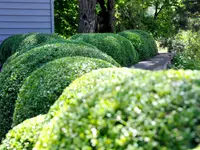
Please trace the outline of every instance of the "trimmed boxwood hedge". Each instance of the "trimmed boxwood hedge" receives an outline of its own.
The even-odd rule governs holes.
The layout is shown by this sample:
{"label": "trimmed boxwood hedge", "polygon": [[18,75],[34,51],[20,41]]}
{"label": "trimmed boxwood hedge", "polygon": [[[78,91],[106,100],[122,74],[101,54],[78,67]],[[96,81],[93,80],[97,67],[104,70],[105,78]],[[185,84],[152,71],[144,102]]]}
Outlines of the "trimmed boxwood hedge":
{"label": "trimmed boxwood hedge", "polygon": [[117,84],[111,80],[109,84],[95,88],[87,94],[80,96],[74,100],[66,99],[66,104],[59,113],[57,113],[47,126],[44,127],[37,143],[36,142],[35,150],[40,149],[47,150],[60,149],[108,149],[117,150],[121,149],[158,150],[164,149],[171,150],[187,150],[196,146],[195,140],[199,141],[198,131],[200,119],[199,115],[200,111],[199,107],[200,103],[199,99],[200,95],[200,81],[199,72],[195,71],[175,71],[170,71],[154,72],[150,73],[146,72],[137,76],[133,75],[132,77],[126,78]]}
{"label": "trimmed boxwood hedge", "polygon": [[86,73],[96,69],[103,68],[110,68],[115,67],[108,62],[98,59],[83,57],[65,57],[48,63],[34,72],[24,81],[23,85],[20,90],[15,106],[13,121],[13,126],[14,126],[29,118],[31,118],[40,114],[46,114],[51,106],[58,98],[63,91],[63,89],[69,85],[72,81]]}
{"label": "trimmed boxwood hedge", "polygon": [[11,126],[13,113],[14,109],[15,101],[17,99],[17,95],[21,86],[22,85],[24,80],[35,70],[41,67],[48,62],[59,58],[66,57],[77,56],[81,56],[101,59],[117,65],[117,63],[110,57],[97,49],[92,48],[87,46],[83,44],[63,43],[59,43],[55,44],[48,44],[40,47],[36,47],[36,48],[23,54],[16,58],[17,60],[15,64],[8,65],[4,68],[3,69],[0,75],[0,121],[0,139],[5,135],[10,128]]}
{"label": "trimmed boxwood hedge", "polygon": [[[49,44],[64,43],[69,43],[78,44],[82,44],[86,46],[88,46],[92,48],[97,49],[96,47],[90,44],[83,42],[74,40],[58,39],[53,39],[48,41],[47,41],[35,46],[30,46],[33,48],[22,50],[21,50],[15,53],[7,59],[5,63],[4,62],[3,67],[4,69],[7,65],[7,64],[11,65],[11,63],[14,64],[17,62],[14,62],[18,60],[15,60],[15,58],[30,50],[35,48],[35,47],[39,47],[42,46]],[[113,62],[113,63],[117,64],[117,62],[114,62],[114,59]],[[118,65],[119,67],[119,64]]]}
{"label": "trimmed boxwood hedge", "polygon": [[6,61],[8,57],[19,51],[24,50],[22,51],[27,51],[34,47],[35,47],[41,44],[42,43],[53,40],[58,39],[63,39],[62,37],[56,34],[38,33],[27,33],[29,34],[25,34],[15,35],[10,37],[3,42],[1,47],[0,48],[0,59],[2,64]]}
{"label": "trimmed boxwood hedge", "polygon": [[8,57],[12,54],[11,51],[12,53],[12,49],[14,49],[16,44],[17,46],[21,41],[21,37],[23,37],[23,35],[21,34],[16,34],[18,35],[11,36],[6,39],[1,43],[0,48],[0,64],[3,64]]}
{"label": "trimmed boxwood hedge", "polygon": [[27,120],[15,127],[7,133],[6,138],[3,140],[1,145],[0,146],[0,150],[32,150],[32,149],[35,144],[37,140],[42,127],[44,123],[44,121],[45,115],[39,115],[39,116]]}
{"label": "trimmed boxwood hedge", "polygon": [[33,33],[31,34],[21,41],[21,42],[16,50],[17,51],[21,51],[21,50],[25,51],[35,47],[45,42],[47,42],[53,40],[64,40],[64,38],[63,38],[57,34],[40,33],[39,33]]}
{"label": "trimmed boxwood hedge", "polygon": [[111,68],[109,69],[101,69],[93,71],[82,76],[71,83],[70,86],[65,89],[63,93],[50,109],[46,117],[47,122],[51,120],[60,110],[62,108],[66,101],[66,99],[75,100],[80,96],[89,94],[94,88],[95,87],[100,87],[106,85],[108,85],[112,80],[112,83],[118,83],[127,78],[134,75],[135,74],[136,76],[139,75],[139,71],[141,73],[143,72],[141,71],[125,68]]}
{"label": "trimmed boxwood hedge", "polygon": [[150,50],[150,55],[151,57],[157,55],[158,54],[158,50],[157,45],[155,41],[155,40],[152,35],[147,32],[146,32],[142,30],[135,30],[131,31],[139,34],[147,41],[148,46]]}
{"label": "trimmed boxwood hedge", "polygon": [[128,30],[118,33],[119,35],[123,36],[129,40],[130,40],[133,45],[139,54],[140,61],[141,60],[145,60],[151,57],[156,55],[158,52],[157,46],[155,42],[155,41],[151,35],[144,31],[138,30]]}
{"label": "trimmed boxwood hedge", "polygon": [[33,34],[29,34],[26,38],[24,38],[18,46],[18,48],[14,51],[16,52],[13,52],[11,56],[7,58],[3,65],[5,65],[11,61],[18,56],[36,47],[38,47],[46,44],[55,43],[65,42],[67,40],[65,39],[60,36],[56,34],[52,34],[38,33],[31,33]]}
{"label": "trimmed boxwood hedge", "polygon": [[95,46],[100,50],[104,52],[109,55],[115,60],[122,66],[126,66],[124,67],[130,66],[138,62],[139,58],[138,54],[134,47],[133,46],[130,41],[123,37],[119,35],[110,33],[91,33],[87,34],[78,34],[71,37],[71,39],[73,39],[86,42],[87,43],[89,43]]}

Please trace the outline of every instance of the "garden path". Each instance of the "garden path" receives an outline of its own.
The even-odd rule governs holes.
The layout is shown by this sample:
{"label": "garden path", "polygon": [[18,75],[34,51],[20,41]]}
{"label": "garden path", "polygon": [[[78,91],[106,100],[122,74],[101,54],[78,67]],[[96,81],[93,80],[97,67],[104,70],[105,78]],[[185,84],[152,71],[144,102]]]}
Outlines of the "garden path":
{"label": "garden path", "polygon": [[152,58],[145,61],[142,61],[138,63],[131,67],[132,68],[142,69],[149,70],[163,70],[168,69],[168,67],[171,63],[172,58],[173,60],[174,54],[172,53],[159,53],[159,54]]}

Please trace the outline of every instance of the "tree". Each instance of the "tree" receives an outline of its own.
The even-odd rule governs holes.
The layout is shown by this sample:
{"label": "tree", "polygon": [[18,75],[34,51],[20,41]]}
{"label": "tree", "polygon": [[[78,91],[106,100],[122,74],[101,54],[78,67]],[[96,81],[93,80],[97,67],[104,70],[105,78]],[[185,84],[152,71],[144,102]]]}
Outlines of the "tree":
{"label": "tree", "polygon": [[115,14],[114,10],[115,4],[115,0],[107,0],[107,4],[105,0],[97,0],[98,4],[99,4],[100,8],[101,9],[97,15],[98,16],[97,25],[97,31],[100,32],[114,32],[114,27],[115,17],[114,13]]}
{"label": "tree", "polygon": [[79,17],[78,32],[81,33],[86,33],[95,32],[96,28],[97,19],[96,16],[96,5],[97,1],[95,0],[79,0]]}
{"label": "tree", "polygon": [[[78,32],[82,33],[97,32],[114,32],[114,10],[115,0],[79,0],[79,23]],[[98,4],[99,6],[99,10],[98,12],[96,8]]]}

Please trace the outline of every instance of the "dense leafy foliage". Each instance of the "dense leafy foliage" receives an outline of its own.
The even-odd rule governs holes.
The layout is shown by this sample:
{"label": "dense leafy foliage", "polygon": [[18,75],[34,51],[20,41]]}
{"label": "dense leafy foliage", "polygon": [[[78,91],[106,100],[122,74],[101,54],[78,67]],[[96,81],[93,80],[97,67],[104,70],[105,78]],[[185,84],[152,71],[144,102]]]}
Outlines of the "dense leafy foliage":
{"label": "dense leafy foliage", "polygon": [[199,38],[200,31],[196,32],[190,31],[181,31],[176,37],[173,42],[175,43],[179,43],[178,42],[182,44],[182,47],[179,46],[178,48],[174,46],[171,46],[173,52],[175,50],[176,54],[177,53],[173,61],[173,68],[178,69],[185,69],[200,70],[200,59],[199,61],[200,55],[200,36]]}
{"label": "dense leafy foliage", "polygon": [[0,146],[0,150],[32,150],[32,149],[35,144],[37,140],[42,127],[44,123],[44,121],[45,115],[41,115],[34,118],[27,120],[15,127],[7,133],[6,138],[3,140],[1,145]]}
{"label": "dense leafy foliage", "polygon": [[[132,76],[124,79],[123,76],[119,82],[115,77],[106,84],[98,86],[88,93],[81,95],[75,96],[75,100],[71,100],[69,96],[73,96],[65,90],[63,95],[61,98],[65,95],[65,105],[63,107],[43,130],[37,143],[35,149],[82,149],[111,149],[115,150],[122,149],[154,149],[158,150],[162,149],[175,150],[173,149],[187,150],[196,146],[196,142],[199,142],[200,138],[198,134],[199,123],[200,119],[198,115],[200,113],[198,96],[200,96],[199,72],[185,71],[170,71],[166,72],[155,72],[151,73],[145,72],[138,72],[132,73]],[[88,77],[93,74],[87,74]],[[81,79],[83,80],[87,79],[86,77]]]}
{"label": "dense leafy foliage", "polygon": [[29,35],[20,42],[22,43],[19,43],[19,45],[15,51],[26,51],[32,48],[36,47],[41,44],[45,42],[48,42],[52,40],[57,40],[62,39],[60,40],[64,39],[60,36],[56,34],[52,34],[40,33],[33,33]]}
{"label": "dense leafy foliage", "polygon": [[76,33],[77,33],[78,21],[78,0],[56,0],[54,1],[55,25],[55,32],[60,34],[66,37],[68,37]]}
{"label": "dense leafy foliage", "polygon": [[13,121],[13,126],[14,126],[29,118],[31,118],[40,114],[46,114],[51,106],[58,98],[63,91],[63,89],[69,85],[72,81],[86,73],[96,69],[103,68],[110,68],[115,67],[107,62],[97,59],[90,58],[84,57],[66,57],[64,58],[58,59],[49,63],[38,69],[34,72],[25,80],[23,85],[20,90],[15,106]]}
{"label": "dense leafy foliage", "polygon": [[38,45],[34,46],[30,46],[30,49],[27,49],[23,50],[23,49],[15,53],[7,59],[5,63],[3,64],[3,68],[4,68],[8,65],[6,64],[12,65],[10,64],[15,64],[18,59],[15,60],[15,58],[28,51],[35,48],[35,47],[44,46],[48,44],[64,43],[69,43],[76,44],[81,45],[79,44],[84,45],[90,47],[96,50],[97,48],[94,46],[90,44],[79,41],[72,40],[60,39],[53,39],[49,40]]}
{"label": "dense leafy foliage", "polygon": [[115,60],[122,66],[130,66],[138,62],[138,54],[134,47],[133,46],[130,41],[125,38],[121,36],[116,34],[106,33],[100,34],[78,34],[71,37],[71,39],[75,39],[81,41],[91,44],[95,46],[100,50],[104,52],[109,55]]}
{"label": "dense leafy foliage", "polygon": [[28,34],[16,35],[12,36],[7,39],[3,43],[0,48],[0,59],[2,59],[2,61],[0,62],[4,63],[7,59],[10,56],[19,51],[21,51],[25,52],[45,42],[46,42],[57,39],[64,39],[56,34],[52,34],[38,33],[30,33]]}
{"label": "dense leafy foliage", "polygon": [[49,111],[49,113],[47,115],[47,119],[48,121],[58,113],[61,109],[65,103],[67,103],[66,99],[72,100],[72,101],[83,95],[87,95],[88,94],[96,87],[100,87],[106,85],[107,85],[111,82],[110,81],[118,83],[122,81],[121,80],[129,77],[136,73],[138,71],[134,70],[125,68],[113,68],[109,69],[104,69],[92,71],[92,73],[88,73],[77,79],[71,83],[69,87],[68,86],[60,97],[51,108]]}
{"label": "dense leafy foliage", "polygon": [[130,43],[132,43],[139,54],[139,57],[141,60],[145,60],[151,57],[156,55],[158,52],[157,46],[155,42],[155,41],[151,35],[144,31],[138,30],[125,30],[127,31],[120,32],[119,35],[123,36],[129,40],[132,42]]}
{"label": "dense leafy foliage", "polygon": [[87,46],[83,44],[63,43],[59,43],[55,44],[48,44],[43,46],[37,47],[23,54],[16,58],[15,63],[16,64],[7,65],[3,70],[0,75],[0,110],[0,138],[2,138],[10,128],[12,121],[11,122],[14,109],[15,101],[17,99],[17,95],[21,86],[26,78],[35,70],[41,67],[48,62],[49,62],[56,59],[64,57],[79,56],[89,57],[93,58],[97,58],[108,61],[110,63],[118,65],[113,59],[97,49],[92,48]]}
{"label": "dense leafy foliage", "polygon": [[20,43],[23,36],[22,34],[16,34],[18,35],[11,36],[6,39],[1,43],[0,48],[0,63],[3,64],[8,57],[12,54],[12,52],[19,44]]}

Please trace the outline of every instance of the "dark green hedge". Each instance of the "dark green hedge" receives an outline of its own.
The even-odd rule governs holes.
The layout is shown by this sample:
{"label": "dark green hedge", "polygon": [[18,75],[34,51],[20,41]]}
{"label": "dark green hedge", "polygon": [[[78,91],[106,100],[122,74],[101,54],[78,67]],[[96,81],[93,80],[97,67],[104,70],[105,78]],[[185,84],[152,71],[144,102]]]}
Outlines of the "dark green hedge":
{"label": "dark green hedge", "polygon": [[72,81],[86,73],[96,69],[103,68],[110,68],[115,67],[107,62],[102,60],[84,57],[65,57],[48,63],[39,69],[34,72],[24,81],[23,85],[20,90],[15,106],[13,121],[13,126],[14,126],[29,118],[31,118],[40,114],[46,114],[51,106],[58,98],[63,91],[63,89],[69,85]]}
{"label": "dark green hedge", "polygon": [[[66,105],[54,117],[47,126],[44,127],[39,140],[36,145],[36,149],[83,149],[103,149],[122,150],[126,149],[153,150],[187,150],[197,146],[194,140],[199,141],[200,138],[197,131],[199,127],[200,117],[199,115],[200,111],[199,107],[200,103],[199,99],[200,95],[200,82],[199,72],[185,71],[173,71],[151,72],[144,72],[137,75],[134,74],[130,77],[122,79],[118,84],[115,80],[110,80],[109,84],[105,84],[102,86],[95,88],[88,93],[81,96],[76,96],[74,100],[70,100],[68,94],[64,92]],[[82,78],[82,80],[88,80],[90,76],[92,74],[87,74],[89,77]],[[92,86],[95,79],[91,78],[91,84]],[[89,81],[84,82],[89,83]]]}
{"label": "dark green hedge", "polygon": [[44,123],[44,121],[45,115],[41,115],[34,118],[33,118],[27,120],[15,127],[7,133],[6,138],[3,140],[1,145],[0,146],[0,150],[32,150],[32,149],[35,144],[37,140],[42,127]]}
{"label": "dark green hedge", "polygon": [[8,57],[19,51],[24,50],[22,51],[27,51],[34,47],[35,47],[45,42],[57,39],[63,39],[62,37],[56,34],[38,33],[27,33],[29,34],[25,34],[15,35],[10,37],[3,42],[0,48],[0,59],[2,64],[6,61]]}
{"label": "dark green hedge", "polygon": [[148,46],[150,50],[150,55],[151,57],[157,55],[158,54],[158,50],[157,45],[155,41],[155,40],[152,35],[147,32],[146,32],[142,30],[133,30],[133,32],[140,34],[145,40],[146,41],[147,41]]}
{"label": "dark green hedge", "polygon": [[139,54],[140,61],[141,60],[145,60],[154,56],[158,53],[157,45],[156,45],[155,41],[151,35],[144,31],[138,30],[128,30],[118,33],[119,35],[123,36],[129,40],[130,40],[133,45]]}
{"label": "dark green hedge", "polygon": [[10,128],[12,122],[12,118],[14,109],[15,101],[17,99],[17,95],[21,86],[22,85],[24,80],[35,70],[39,68],[48,62],[59,58],[66,57],[77,56],[81,56],[101,59],[110,62],[110,63],[118,65],[112,58],[97,49],[92,48],[87,46],[83,44],[63,43],[58,43],[56,44],[49,44],[39,47],[37,47],[23,54],[16,58],[18,60],[15,60],[15,64],[8,65],[4,68],[3,69],[0,75],[0,121],[0,139],[5,135]]}
{"label": "dark green hedge", "polygon": [[6,39],[1,43],[0,48],[0,64],[3,64],[8,57],[12,55],[12,50],[15,49],[15,45],[17,45],[21,42],[21,38],[24,36],[21,34],[16,34],[18,35],[11,36]]}
{"label": "dark green hedge", "polygon": [[131,43],[125,38],[119,35],[110,33],[98,33],[94,34],[90,33],[91,34],[78,34],[71,37],[71,39],[73,39],[83,41],[87,43],[89,43],[95,46],[100,50],[104,52],[109,55],[121,65],[127,67],[127,66],[131,66],[136,63],[138,62],[138,54],[137,52]]}
{"label": "dark green hedge", "polygon": [[[31,48],[23,50],[18,51],[8,58],[4,64],[3,63],[3,68],[7,66],[7,64],[11,65],[11,63],[14,64],[17,62],[14,62],[18,60],[15,60],[15,58],[28,51],[35,48],[36,47],[43,46],[47,44],[51,44],[62,43],[67,43],[80,44],[91,47],[92,48],[97,49],[96,47],[90,44],[83,42],[74,40],[58,39],[53,39],[42,43],[35,46],[31,46]],[[117,64],[116,62],[113,63]]]}

